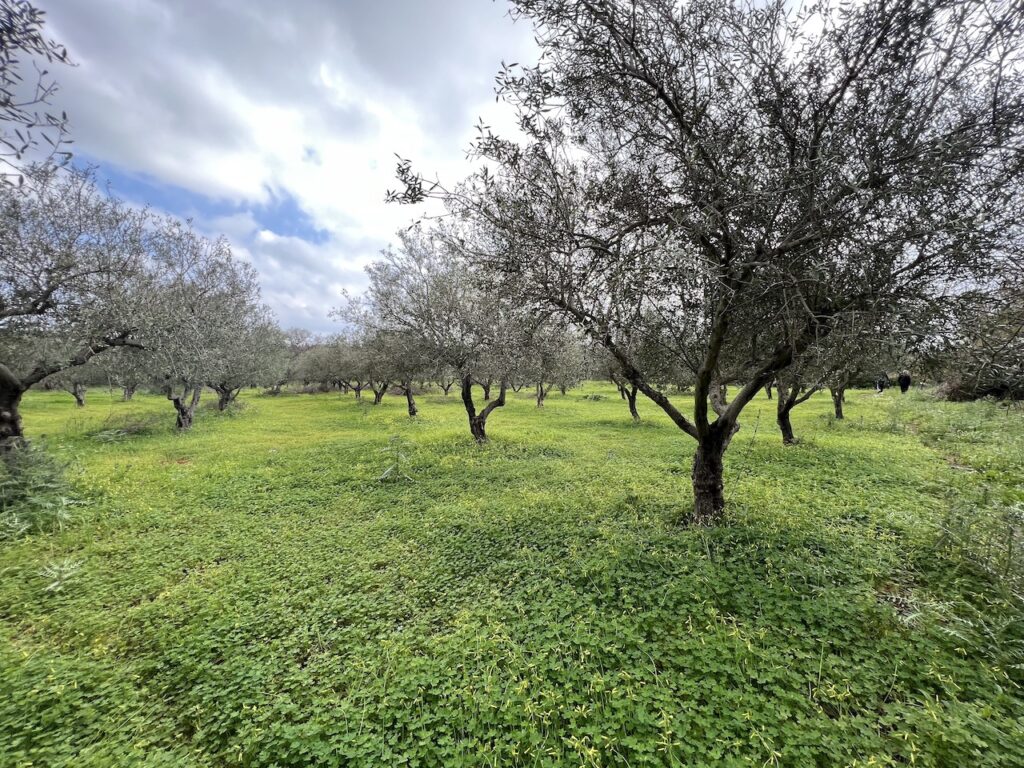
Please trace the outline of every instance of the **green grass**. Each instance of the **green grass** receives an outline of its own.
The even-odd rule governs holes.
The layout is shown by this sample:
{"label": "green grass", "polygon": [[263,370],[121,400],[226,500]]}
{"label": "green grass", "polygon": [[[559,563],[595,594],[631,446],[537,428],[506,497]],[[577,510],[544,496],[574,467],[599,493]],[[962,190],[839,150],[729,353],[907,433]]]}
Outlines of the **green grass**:
{"label": "green grass", "polygon": [[[971,510],[971,518],[1024,501],[1024,417],[989,404],[941,405],[922,395],[851,393],[844,423],[830,420],[828,396],[816,396],[793,415],[800,445],[783,448],[768,401],[752,402],[726,458],[728,524],[708,529],[685,527],[693,443],[646,402],[637,427],[611,386],[589,385],[536,408],[525,390],[488,421],[489,446],[472,445],[458,397],[423,396],[414,421],[396,396],[373,408],[341,395],[243,397],[244,409],[227,417],[203,409],[191,434],[172,434],[172,407],[162,398],[141,396],[126,405],[95,390],[82,410],[64,393],[29,393],[22,410],[27,431],[66,461],[85,504],[65,529],[0,545],[0,762],[2,766],[439,765],[547,766],[845,765],[1024,766],[1024,631],[1012,585],[985,562],[963,525],[950,534],[951,510]],[[80,562],[61,589],[47,591],[46,565]],[[380,481],[399,444],[411,480]],[[117,432],[140,418],[138,433]]]}

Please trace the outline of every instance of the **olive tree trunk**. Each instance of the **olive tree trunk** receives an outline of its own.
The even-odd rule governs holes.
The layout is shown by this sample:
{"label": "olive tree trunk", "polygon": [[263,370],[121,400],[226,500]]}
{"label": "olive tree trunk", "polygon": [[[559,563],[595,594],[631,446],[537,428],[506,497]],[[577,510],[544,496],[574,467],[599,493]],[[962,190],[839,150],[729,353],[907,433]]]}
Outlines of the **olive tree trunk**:
{"label": "olive tree trunk", "polygon": [[777,422],[784,445],[792,445],[797,442],[793,430],[791,420],[791,413],[794,408],[810,399],[823,386],[820,381],[809,384],[799,383],[788,383],[780,378],[776,383],[776,388],[778,392],[777,405]]}
{"label": "olive tree trunk", "polygon": [[406,398],[408,414],[411,418],[417,416],[418,410],[414,398],[412,383],[410,380],[403,383],[402,388]]}
{"label": "olive tree trunk", "polygon": [[549,385],[546,389],[542,381],[536,384],[536,404],[538,408],[543,407],[546,398],[551,388]]}
{"label": "olive tree trunk", "polygon": [[172,389],[168,390],[167,397],[175,407],[176,413],[176,428],[180,430],[187,430],[191,428],[193,423],[195,410],[200,400],[202,387],[197,385],[193,387],[186,386],[181,395],[175,395]]}
{"label": "olive tree trunk", "polygon": [[19,410],[22,397],[27,388],[20,381],[4,364],[0,363],[0,453],[8,451],[24,438]]}
{"label": "olive tree trunk", "polygon": [[834,416],[836,420],[843,420],[844,418],[843,406],[845,401],[845,388],[840,388],[830,388],[830,393],[834,409]]}
{"label": "olive tree trunk", "polygon": [[706,525],[716,523],[721,517],[725,509],[724,492],[724,464],[723,459],[726,446],[728,442],[719,426],[714,424],[706,435],[698,439],[698,446],[694,456],[692,470],[692,482],[694,497],[694,505],[693,522],[698,525]]}
{"label": "olive tree trunk", "polygon": [[640,417],[636,406],[637,394],[638,388],[633,384],[629,389],[623,388],[628,404],[630,413],[632,418],[635,423],[640,421]]}
{"label": "olive tree trunk", "polygon": [[[784,445],[791,445],[796,443],[796,439],[792,427],[790,415],[792,407],[779,407],[777,411],[777,421]],[[780,406],[782,401],[780,397]]]}
{"label": "olive tree trunk", "polygon": [[478,443],[487,442],[486,425],[488,416],[497,408],[505,406],[507,387],[507,382],[502,378],[498,397],[487,405],[483,410],[478,413],[473,400],[472,389],[473,381],[471,375],[465,375],[462,379],[462,398],[467,413],[471,434]]}
{"label": "olive tree trunk", "polygon": [[228,407],[236,398],[241,388],[234,388],[224,385],[218,385],[212,387],[218,396],[218,401],[217,406],[219,411],[225,411]]}
{"label": "olive tree trunk", "polygon": [[85,402],[86,388],[83,384],[75,382],[77,383],[72,384],[68,391],[71,393],[75,400],[77,407],[85,407]]}

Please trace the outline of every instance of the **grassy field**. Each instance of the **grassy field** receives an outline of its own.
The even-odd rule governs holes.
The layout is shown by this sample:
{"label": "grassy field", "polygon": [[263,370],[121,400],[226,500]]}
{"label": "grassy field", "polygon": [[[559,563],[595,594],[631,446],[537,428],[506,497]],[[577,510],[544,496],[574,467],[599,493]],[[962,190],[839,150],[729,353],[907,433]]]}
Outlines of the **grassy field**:
{"label": "grassy field", "polygon": [[728,525],[703,530],[678,524],[691,502],[689,475],[693,443],[645,402],[636,427],[611,386],[587,385],[536,409],[525,390],[488,421],[489,446],[472,445],[458,397],[422,396],[415,421],[397,396],[374,408],[343,395],[243,396],[243,408],[225,415],[203,409],[191,434],[173,435],[171,405],[154,396],[123,404],[96,389],[82,410],[64,393],[29,393],[23,409],[27,432],[67,461],[82,503],[65,529],[0,544],[0,766],[210,766],[405,765],[576,766],[819,765],[1024,766],[1024,624],[1012,594],[1020,568],[1005,529],[1024,504],[1024,415],[989,404],[940,405],[921,393],[851,393],[844,422],[830,420],[828,396],[818,396],[793,414],[800,445],[783,448],[765,399],[750,404],[726,460]]}

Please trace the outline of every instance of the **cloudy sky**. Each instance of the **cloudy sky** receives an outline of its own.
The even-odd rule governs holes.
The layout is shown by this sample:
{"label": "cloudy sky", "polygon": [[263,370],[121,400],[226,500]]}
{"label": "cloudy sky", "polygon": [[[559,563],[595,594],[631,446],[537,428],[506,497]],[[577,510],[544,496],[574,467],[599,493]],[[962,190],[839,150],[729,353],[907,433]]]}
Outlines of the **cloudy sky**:
{"label": "cloudy sky", "polygon": [[495,127],[511,124],[506,106],[495,104],[492,82],[502,60],[525,62],[535,58],[530,29],[508,18],[503,0],[84,0],[37,0],[48,16],[48,30],[66,47],[77,66],[54,71],[62,90],[53,101],[70,115],[76,162],[97,164],[117,195],[193,220],[202,231],[227,234],[238,253],[252,261],[261,274],[264,296],[283,324],[330,332],[328,313],[344,287],[355,291],[365,284],[363,268],[417,211],[382,203],[386,189],[394,187],[394,154],[413,159],[417,168],[453,181],[470,169],[464,154],[479,117]]}

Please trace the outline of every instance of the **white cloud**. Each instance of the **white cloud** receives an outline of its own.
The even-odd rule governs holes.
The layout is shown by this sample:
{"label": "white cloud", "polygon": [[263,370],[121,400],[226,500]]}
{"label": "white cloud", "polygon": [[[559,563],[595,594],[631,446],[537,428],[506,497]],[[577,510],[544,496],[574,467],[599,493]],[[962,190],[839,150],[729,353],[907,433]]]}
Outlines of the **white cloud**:
{"label": "white cloud", "polygon": [[[321,0],[208,3],[129,0],[44,0],[50,31],[66,45],[79,66],[57,73],[62,89],[59,100],[72,119],[76,151],[118,171],[189,191],[202,229],[224,232],[261,272],[265,295],[285,323],[328,329],[327,313],[342,287],[362,287],[362,268],[417,212],[383,203],[385,189],[394,186],[394,153],[410,158],[425,172],[455,181],[469,170],[464,155],[478,115],[495,125],[511,125],[510,115],[493,102],[493,78],[502,60],[529,60],[534,50],[529,30],[508,20],[501,4],[479,0],[340,3]],[[314,228],[327,236],[312,243],[288,233],[284,222],[265,222],[259,211],[288,196],[294,200]],[[208,215],[204,197],[242,207],[242,212],[227,216]]]}

